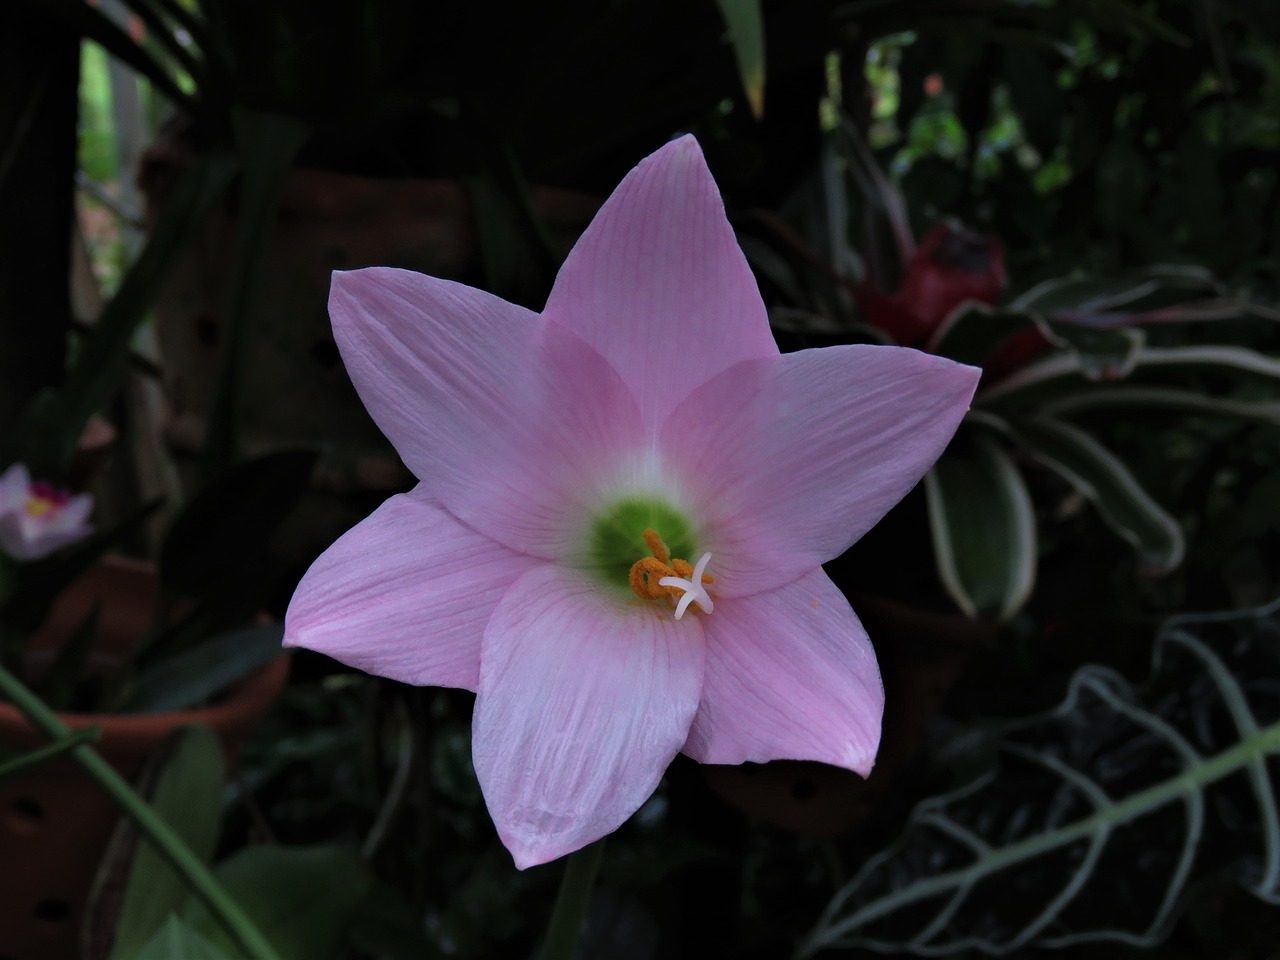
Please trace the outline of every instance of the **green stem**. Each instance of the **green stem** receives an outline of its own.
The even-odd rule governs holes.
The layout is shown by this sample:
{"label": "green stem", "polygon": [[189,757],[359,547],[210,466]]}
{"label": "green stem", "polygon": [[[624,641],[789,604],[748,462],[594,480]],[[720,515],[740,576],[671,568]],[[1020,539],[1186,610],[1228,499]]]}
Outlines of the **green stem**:
{"label": "green stem", "polygon": [[20,755],[7,762],[0,763],[0,785],[27,772],[32,768],[57,758],[75,749],[78,745],[92,742],[101,736],[101,728],[98,724],[82,729],[64,739],[56,740],[42,747]]}
{"label": "green stem", "polygon": [[[71,756],[102,789],[110,796],[217,919],[252,960],[279,960],[279,956],[244,912],[226,892],[205,865],[173,830],[96,751],[86,745],[80,745],[71,750]],[[0,691],[36,727],[55,740],[70,736],[71,732],[39,698],[7,670],[0,668]]]}
{"label": "green stem", "polygon": [[603,858],[604,842],[602,838],[569,856],[548,927],[540,960],[572,960],[576,955],[585,915],[596,876]]}

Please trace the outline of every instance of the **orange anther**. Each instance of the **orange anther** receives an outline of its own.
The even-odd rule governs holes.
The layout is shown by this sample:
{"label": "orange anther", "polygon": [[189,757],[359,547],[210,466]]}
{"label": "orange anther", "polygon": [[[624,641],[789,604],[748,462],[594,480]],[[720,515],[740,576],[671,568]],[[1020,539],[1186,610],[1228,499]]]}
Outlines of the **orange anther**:
{"label": "orange anther", "polygon": [[656,557],[643,557],[631,567],[629,578],[632,591],[644,599],[659,599],[669,595],[669,588],[660,586],[659,580],[673,573],[672,569]]}
{"label": "orange anther", "polygon": [[642,536],[647,546],[655,558],[663,564],[668,564],[670,561],[670,553],[657,532],[650,528],[646,528],[643,532]]}
{"label": "orange anther", "polygon": [[[694,575],[694,566],[684,559],[670,557],[668,549],[655,530],[646,528],[642,535],[653,556],[641,558],[634,563],[629,574],[630,585],[634,593],[643,599],[657,600],[665,597],[677,603],[684,594],[679,587],[661,585],[659,581],[665,577],[678,577],[689,581]],[[702,583],[713,583],[715,578],[704,573],[702,577]]]}

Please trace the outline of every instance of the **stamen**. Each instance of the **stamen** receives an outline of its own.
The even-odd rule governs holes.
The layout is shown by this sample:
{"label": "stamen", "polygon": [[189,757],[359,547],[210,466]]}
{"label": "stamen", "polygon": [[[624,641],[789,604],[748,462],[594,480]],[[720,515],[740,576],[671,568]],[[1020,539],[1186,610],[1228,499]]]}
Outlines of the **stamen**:
{"label": "stamen", "polygon": [[670,563],[670,556],[669,551],[657,532],[650,528],[646,528],[642,534],[644,540],[647,546],[655,558],[664,565]]}
{"label": "stamen", "polygon": [[643,557],[633,564],[629,573],[629,583],[634,593],[642,599],[651,600],[669,599],[676,607],[675,619],[681,619],[691,603],[696,602],[707,614],[713,611],[713,603],[703,584],[712,583],[715,579],[704,571],[712,554],[704,554],[695,568],[682,558],[670,558],[668,549],[655,530],[646,527],[642,535],[653,556]]}
{"label": "stamen", "polygon": [[655,557],[644,557],[632,566],[629,577],[632,590],[639,596],[645,599],[661,599],[669,595],[667,591],[659,585],[660,578],[672,572],[670,567]]}
{"label": "stamen", "polygon": [[44,497],[33,496],[28,499],[25,505],[25,509],[27,514],[32,517],[40,517],[53,510],[56,505],[52,500]]}
{"label": "stamen", "polygon": [[690,578],[676,577],[665,577],[658,581],[659,585],[684,591],[675,611],[675,619],[680,620],[692,602],[697,602],[705,613],[713,613],[714,603],[704,587],[704,571],[712,556],[710,553],[704,553],[692,570]]}

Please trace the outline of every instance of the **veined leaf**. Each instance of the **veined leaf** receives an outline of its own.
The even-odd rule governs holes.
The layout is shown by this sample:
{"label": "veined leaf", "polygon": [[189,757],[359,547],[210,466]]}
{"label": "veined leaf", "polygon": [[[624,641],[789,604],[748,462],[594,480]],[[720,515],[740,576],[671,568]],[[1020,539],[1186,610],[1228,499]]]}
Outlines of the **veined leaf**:
{"label": "veined leaf", "polygon": [[1153,386],[1131,385],[1118,385],[1110,388],[1100,388],[1067,395],[1046,405],[1042,412],[1056,417],[1103,412],[1119,408],[1164,411],[1225,418],[1250,420],[1280,425],[1280,401],[1248,401],[1225,397],[1210,396],[1190,390]]}
{"label": "veined leaf", "polygon": [[999,744],[995,769],[959,790],[926,800],[916,808],[896,843],[873,858],[838,892],[797,954],[804,958],[834,946],[939,956],[972,949],[999,956],[1026,947],[1060,947],[1097,940],[1150,947],[1165,935],[1189,883],[1198,873],[1230,865],[1246,888],[1269,903],[1280,903],[1280,815],[1274,759],[1280,755],[1280,692],[1273,680],[1280,668],[1280,607],[1280,602],[1248,613],[1175,618],[1157,636],[1150,681],[1140,691],[1111,669],[1087,665],[1074,676],[1067,698],[1057,709],[1009,728]]}
{"label": "veined leaf", "polygon": [[1008,424],[1009,435],[1033,457],[1057,473],[1093,503],[1106,523],[1117,533],[1136,547],[1147,572],[1162,573],[1176,567],[1181,561],[1186,544],[1178,522],[1152,499],[1125,465],[1090,435],[1079,428],[1047,416]]}
{"label": "veined leaf", "polygon": [[728,28],[729,38],[749,105],[755,118],[761,119],[764,109],[765,59],[765,41],[761,0],[717,0],[717,5]]}
{"label": "veined leaf", "polygon": [[1037,551],[1034,509],[1022,478],[1012,461],[996,444],[980,436],[967,445],[952,445],[924,479],[930,527],[939,575],[949,594],[967,616],[1005,620],[1016,614],[1028,597],[1034,582]]}

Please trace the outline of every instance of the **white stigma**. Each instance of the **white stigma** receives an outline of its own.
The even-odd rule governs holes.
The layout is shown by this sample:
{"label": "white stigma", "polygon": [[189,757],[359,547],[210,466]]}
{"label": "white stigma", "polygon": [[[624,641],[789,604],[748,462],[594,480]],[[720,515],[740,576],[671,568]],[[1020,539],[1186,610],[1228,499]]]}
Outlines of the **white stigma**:
{"label": "white stigma", "polygon": [[679,577],[664,577],[658,581],[661,586],[678,588],[685,592],[676,606],[675,619],[680,620],[692,602],[697,602],[705,613],[713,613],[714,605],[702,582],[703,574],[712,556],[710,553],[704,553],[695,566],[690,580]]}

